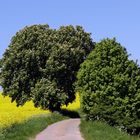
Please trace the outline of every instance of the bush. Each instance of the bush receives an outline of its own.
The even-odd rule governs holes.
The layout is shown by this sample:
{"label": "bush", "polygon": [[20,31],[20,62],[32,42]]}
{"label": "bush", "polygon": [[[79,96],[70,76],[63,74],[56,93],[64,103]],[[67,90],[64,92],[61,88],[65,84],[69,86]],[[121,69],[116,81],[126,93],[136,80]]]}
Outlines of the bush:
{"label": "bush", "polygon": [[96,120],[100,120],[108,122],[111,125],[116,125],[120,127],[128,132],[132,134],[136,134],[140,133],[140,69],[138,65],[133,61],[128,59],[128,55],[125,48],[124,48],[118,43],[113,39],[105,39],[95,45],[95,48],[90,54],[81,66],[81,67],[78,73],[77,89],[81,94],[81,104],[82,109],[89,119]]}
{"label": "bush", "polygon": [[16,34],[12,39],[10,44],[5,53],[0,63],[0,70],[1,84],[3,88],[3,95],[7,95],[11,97],[13,101],[17,101],[17,106],[25,104],[27,100],[33,100],[36,107],[41,107],[44,109],[49,109],[52,111],[59,110],[61,105],[67,105],[75,99],[75,94],[73,84],[75,82],[76,76],[75,76],[79,68],[79,66],[84,60],[89,53],[93,48],[94,43],[93,43],[89,33],[85,32],[82,27],[78,26],[75,27],[71,26],[61,27],[57,30],[53,29],[50,29],[48,25],[35,25],[28,27],[26,27],[18,32]]}

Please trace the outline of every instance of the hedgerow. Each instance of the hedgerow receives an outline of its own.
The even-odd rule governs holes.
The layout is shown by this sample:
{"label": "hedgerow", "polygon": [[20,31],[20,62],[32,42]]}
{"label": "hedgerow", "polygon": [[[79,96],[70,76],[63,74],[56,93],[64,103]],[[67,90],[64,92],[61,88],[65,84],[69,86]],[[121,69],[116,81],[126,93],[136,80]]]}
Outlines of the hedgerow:
{"label": "hedgerow", "polygon": [[137,63],[131,60],[129,60],[127,52],[125,48],[120,45],[122,44],[117,43],[115,39],[105,39],[95,45],[95,49],[91,52],[87,58],[82,64],[77,76],[78,80],[76,84],[77,84],[77,89],[81,94],[81,106],[88,119],[97,120],[107,121],[110,125],[114,125],[118,126],[126,131],[131,134],[136,134],[140,133],[140,69]]}

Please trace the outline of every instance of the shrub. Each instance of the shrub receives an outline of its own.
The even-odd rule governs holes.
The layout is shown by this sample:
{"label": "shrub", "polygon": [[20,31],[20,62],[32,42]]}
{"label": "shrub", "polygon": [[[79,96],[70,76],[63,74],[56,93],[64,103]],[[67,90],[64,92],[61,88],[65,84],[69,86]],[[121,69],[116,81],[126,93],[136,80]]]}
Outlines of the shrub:
{"label": "shrub", "polygon": [[89,119],[98,120],[102,120],[107,122],[111,125],[116,125],[120,127],[128,132],[132,134],[136,134],[140,133],[140,69],[138,65],[133,61],[128,59],[128,55],[126,49],[124,48],[118,43],[113,39],[105,39],[96,44],[94,49],[83,63],[78,73],[77,89],[81,94],[81,104],[82,109],[85,113]]}
{"label": "shrub", "polygon": [[50,29],[48,25],[32,25],[34,26],[26,27],[21,30],[13,37],[9,46],[5,52],[3,57],[0,63],[0,70],[1,84],[3,88],[3,95],[7,95],[11,97],[13,101],[17,101],[17,106],[25,104],[28,100],[33,100],[36,107],[41,107],[44,109],[49,109],[52,111],[59,110],[61,105],[67,105],[75,99],[75,94],[73,84],[76,78],[76,73],[79,69],[79,65],[83,62],[87,55],[93,48],[93,43],[89,33],[85,32],[82,27],[78,26],[75,27],[71,26],[61,27],[57,30],[53,29]]}

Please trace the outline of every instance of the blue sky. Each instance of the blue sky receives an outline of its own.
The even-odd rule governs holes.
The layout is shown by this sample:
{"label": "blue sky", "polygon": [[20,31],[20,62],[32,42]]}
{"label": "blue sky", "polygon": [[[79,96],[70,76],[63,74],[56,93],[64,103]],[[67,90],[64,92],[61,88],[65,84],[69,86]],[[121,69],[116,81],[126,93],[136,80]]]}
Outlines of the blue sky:
{"label": "blue sky", "polygon": [[79,25],[83,26],[86,31],[92,33],[93,40],[97,42],[104,38],[109,37],[109,38],[116,37],[121,44],[127,48],[128,53],[132,53],[131,59],[138,60],[140,63],[140,54],[139,56],[140,48],[140,7],[140,0],[4,0],[0,2],[0,59],[2,55],[10,42],[11,37],[19,30],[23,28],[24,26],[28,25],[39,24],[43,24],[47,23],[53,28],[57,28],[62,25],[68,25],[70,24],[75,25]]}

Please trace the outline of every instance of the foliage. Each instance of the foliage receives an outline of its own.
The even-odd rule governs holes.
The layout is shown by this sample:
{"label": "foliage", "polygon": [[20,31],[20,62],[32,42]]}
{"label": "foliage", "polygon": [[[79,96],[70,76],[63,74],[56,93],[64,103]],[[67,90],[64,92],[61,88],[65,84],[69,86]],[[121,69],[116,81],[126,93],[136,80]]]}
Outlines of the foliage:
{"label": "foliage", "polygon": [[79,110],[80,108],[80,98],[79,93],[76,93],[76,99],[71,103],[67,106],[66,105],[62,106],[62,109],[66,110],[71,111]]}
{"label": "foliage", "polygon": [[124,48],[118,43],[113,39],[106,39],[98,43],[97,43],[94,50],[90,54],[81,66],[80,71],[79,69],[78,75],[77,88],[81,94],[81,104],[83,110],[87,115],[88,119],[102,120],[107,122],[111,125],[116,125],[123,129],[132,134],[136,134],[140,133],[140,69],[138,65],[133,61],[128,59],[128,55],[125,48]]}
{"label": "foliage", "polygon": [[3,95],[12,97],[12,101],[16,101],[18,106],[25,104],[28,100],[33,100],[36,107],[41,107],[44,109],[49,109],[52,111],[59,110],[62,105],[67,105],[75,99],[75,95],[73,83],[75,82],[76,78],[76,74],[79,68],[79,66],[84,60],[89,52],[93,49],[94,45],[90,36],[90,34],[85,32],[82,27],[78,26],[75,27],[71,26],[61,26],[58,30],[50,29],[48,25],[34,25],[29,27],[26,27],[18,32],[16,34],[12,39],[10,44],[3,56],[1,61],[2,65],[1,72],[1,84],[3,88]]}

